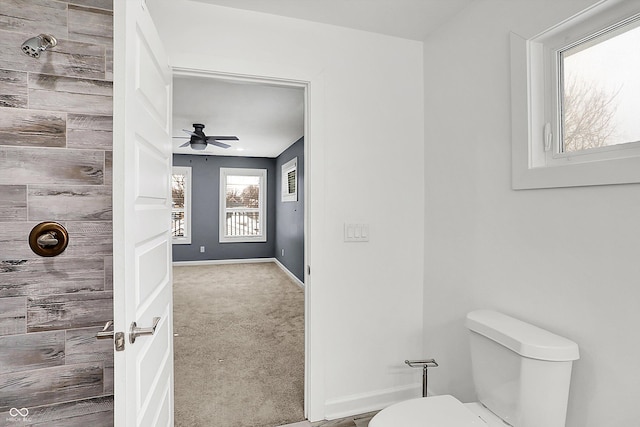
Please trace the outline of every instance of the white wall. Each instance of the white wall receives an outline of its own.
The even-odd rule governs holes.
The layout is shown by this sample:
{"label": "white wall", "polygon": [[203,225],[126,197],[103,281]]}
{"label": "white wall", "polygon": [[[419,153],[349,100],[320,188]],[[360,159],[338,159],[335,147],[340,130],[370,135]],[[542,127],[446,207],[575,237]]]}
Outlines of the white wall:
{"label": "white wall", "polygon": [[[252,75],[291,78],[310,82],[310,130],[305,140],[309,145],[307,175],[310,185],[309,199],[311,248],[309,252],[312,274],[307,282],[311,300],[312,378],[310,418],[314,420],[376,409],[391,401],[420,394],[420,373],[403,366],[404,359],[422,357],[422,321],[424,206],[424,128],[422,43],[303,21],[179,0],[149,2],[173,66]],[[349,221],[370,223],[370,243],[343,243],[343,224]]]}
{"label": "white wall", "polygon": [[473,400],[467,339],[463,324],[464,313],[475,308],[495,308],[570,338],[579,344],[582,358],[574,364],[567,427],[627,427],[640,425],[640,364],[635,360],[640,352],[640,312],[638,308],[640,300],[640,185],[631,185],[519,191],[511,190],[509,30],[528,38],[591,4],[594,0],[535,0],[523,1],[479,0],[425,41],[426,210],[425,225],[425,353],[437,357],[441,367],[430,373],[430,387],[438,393],[451,393],[466,401]]}

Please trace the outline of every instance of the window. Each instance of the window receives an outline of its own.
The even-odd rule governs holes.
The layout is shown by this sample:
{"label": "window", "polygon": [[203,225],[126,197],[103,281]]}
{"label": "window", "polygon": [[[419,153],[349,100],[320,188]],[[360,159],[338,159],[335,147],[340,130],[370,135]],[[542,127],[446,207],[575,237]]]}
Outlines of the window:
{"label": "window", "polygon": [[173,167],[172,182],[172,235],[174,244],[191,244],[191,167]]}
{"label": "window", "polygon": [[266,179],[267,171],[263,169],[249,169],[221,168],[220,173],[220,242],[266,242]]}
{"label": "window", "polygon": [[632,183],[640,181],[640,121],[636,119],[640,104],[640,3],[628,0],[613,0],[603,2],[528,40],[512,33],[511,37],[512,91],[512,184],[514,189]]}
{"label": "window", "polygon": [[281,200],[284,202],[291,201],[297,201],[297,157],[284,164],[283,164],[281,169],[282,177],[281,186],[282,184],[282,196]]}

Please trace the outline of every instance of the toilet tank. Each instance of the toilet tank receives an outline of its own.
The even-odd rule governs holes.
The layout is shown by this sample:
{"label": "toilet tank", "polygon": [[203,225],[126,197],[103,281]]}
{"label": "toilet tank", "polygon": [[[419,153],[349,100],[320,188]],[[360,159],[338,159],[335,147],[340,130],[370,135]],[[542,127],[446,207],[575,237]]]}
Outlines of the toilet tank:
{"label": "toilet tank", "polygon": [[467,314],[466,325],[470,332],[470,344],[474,384],[479,401],[495,414],[514,427],[565,427],[572,363],[580,357],[577,344],[572,341],[545,330],[497,312],[488,310],[478,310]]}

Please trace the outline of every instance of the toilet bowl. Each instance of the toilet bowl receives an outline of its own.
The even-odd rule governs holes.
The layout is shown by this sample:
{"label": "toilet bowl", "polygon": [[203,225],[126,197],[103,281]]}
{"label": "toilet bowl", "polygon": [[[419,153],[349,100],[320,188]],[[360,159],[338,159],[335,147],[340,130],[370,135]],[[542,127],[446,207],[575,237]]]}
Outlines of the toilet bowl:
{"label": "toilet bowl", "polygon": [[369,423],[369,427],[503,427],[565,427],[566,414],[572,363],[579,358],[578,346],[574,342],[545,330],[497,312],[488,310],[479,310],[467,314],[466,325],[470,332],[470,344],[474,385],[479,402],[463,403],[449,395],[426,397],[409,400],[392,405],[379,412]]}
{"label": "toilet bowl", "polygon": [[480,404],[473,403],[469,404],[463,404],[454,397],[449,395],[442,395],[408,400],[391,406],[378,413],[369,423],[369,427],[499,427],[505,427],[505,423]]}

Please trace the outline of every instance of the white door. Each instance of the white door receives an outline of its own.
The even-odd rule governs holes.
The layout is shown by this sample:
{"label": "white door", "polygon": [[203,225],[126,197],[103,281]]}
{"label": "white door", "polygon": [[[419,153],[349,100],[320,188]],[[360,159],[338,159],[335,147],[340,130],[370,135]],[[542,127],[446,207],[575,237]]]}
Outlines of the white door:
{"label": "white door", "polygon": [[[171,71],[155,27],[146,8],[144,0],[114,0],[114,146],[113,150],[114,234],[114,269],[113,273],[114,293],[114,332],[124,332],[125,349],[115,352],[114,368],[115,372],[115,426],[173,426],[173,361],[171,241],[170,225],[171,203],[170,183],[172,159],[170,128],[171,106]],[[133,340],[132,327],[133,322],[146,333]],[[159,319],[153,331],[155,317]]]}

